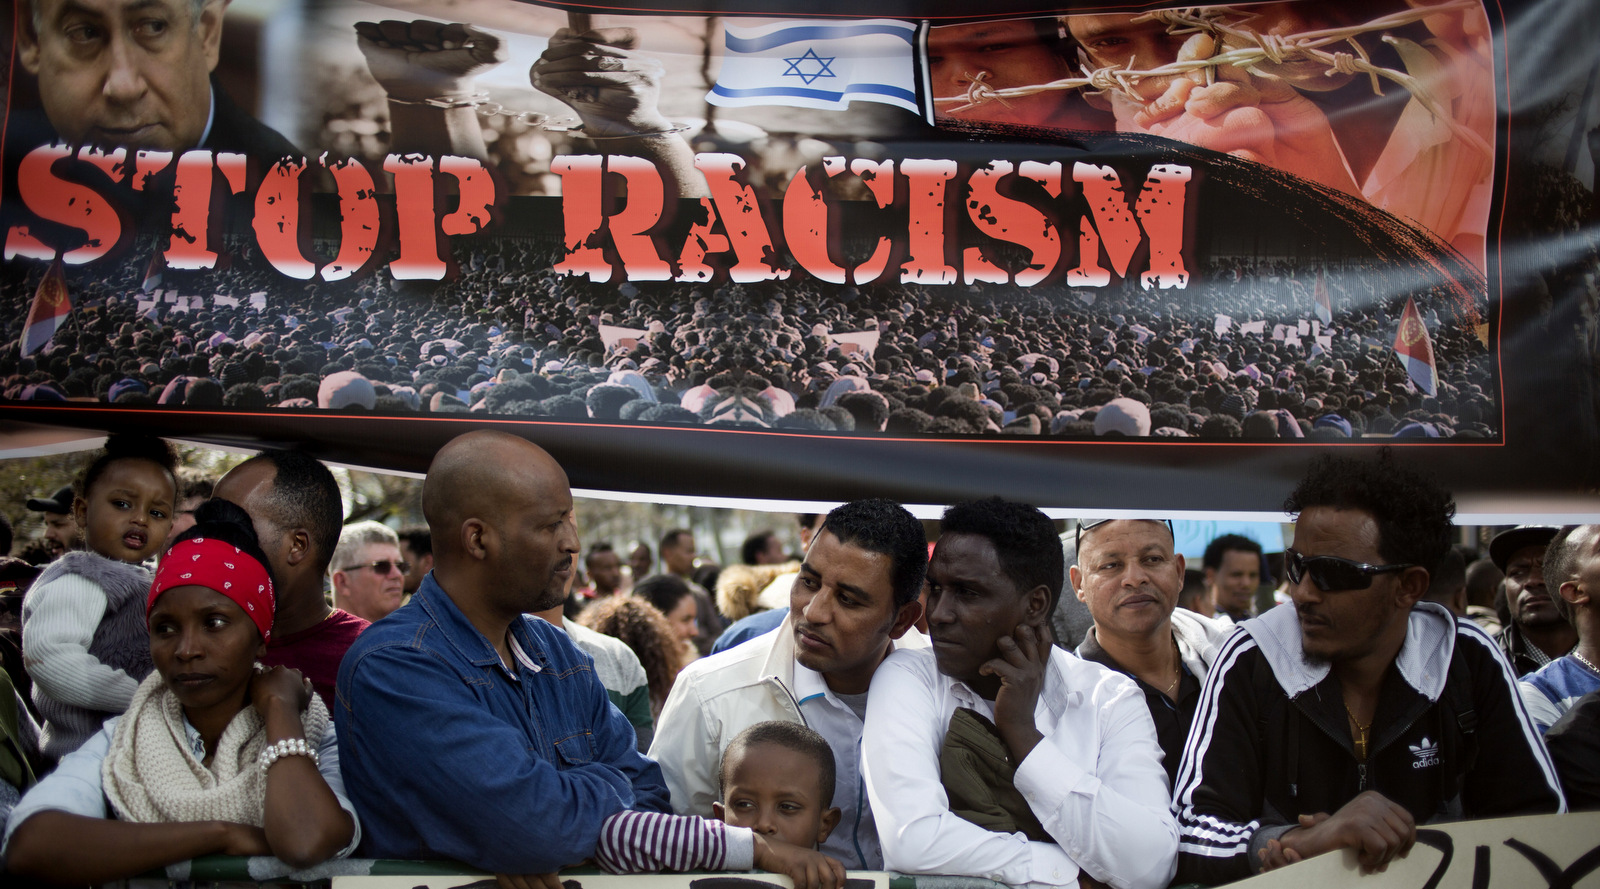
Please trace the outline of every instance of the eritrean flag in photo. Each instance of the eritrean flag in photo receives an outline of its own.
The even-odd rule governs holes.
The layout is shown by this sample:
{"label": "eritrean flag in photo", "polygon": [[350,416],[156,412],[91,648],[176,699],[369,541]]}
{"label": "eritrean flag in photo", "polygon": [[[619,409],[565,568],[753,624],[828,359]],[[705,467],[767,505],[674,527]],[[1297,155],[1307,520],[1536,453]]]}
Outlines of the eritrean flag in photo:
{"label": "eritrean flag in photo", "polygon": [[1413,300],[1409,297],[1397,331],[1393,347],[1410,380],[1419,388],[1430,395],[1436,394],[1437,372],[1431,339]]}
{"label": "eritrean flag in photo", "polygon": [[23,356],[32,355],[49,343],[55,333],[65,322],[72,309],[72,302],[66,286],[61,260],[57,259],[46,272],[37,289],[28,314],[21,340],[21,352]]}

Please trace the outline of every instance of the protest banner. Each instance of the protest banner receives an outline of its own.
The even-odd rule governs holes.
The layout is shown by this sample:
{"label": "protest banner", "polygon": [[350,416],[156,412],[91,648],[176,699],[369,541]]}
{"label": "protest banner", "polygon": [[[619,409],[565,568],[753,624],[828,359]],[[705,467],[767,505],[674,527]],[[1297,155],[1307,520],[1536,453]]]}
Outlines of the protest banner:
{"label": "protest banner", "polygon": [[[1001,493],[1052,507],[1272,511],[1316,448],[1395,445],[1470,502],[1593,506],[1600,430],[1596,273],[1596,26],[1582,4],[1427,0],[1117,9],[1006,1],[978,12],[941,1],[872,15],[829,2],[790,17],[754,1],[658,12],[504,0],[262,3],[227,10],[217,72],[182,70],[185,102],[115,105],[78,92],[54,41],[16,29],[3,141],[0,422],[87,429],[135,428],[202,441],[294,441],[348,463],[418,472],[439,442],[479,424],[504,425],[547,446],[583,488],[669,495],[842,500],[871,493],[924,503]],[[1122,394],[1148,406],[1149,438],[1096,438],[1094,412]],[[354,370],[375,383],[373,403],[303,409],[325,375]],[[159,394],[178,376],[213,379],[180,402],[92,400],[126,377]],[[1243,441],[1247,413],[1281,409],[1305,425],[1306,437]],[[1427,337],[1431,377],[1404,351],[1406,318]],[[1434,439],[1392,438],[1412,420],[1446,433]],[[853,375],[864,388],[824,407],[826,392]],[[1351,422],[1350,439],[1311,424],[1329,413]],[[595,32],[565,31],[570,12],[593,16]],[[950,473],[951,461],[980,462],[983,472]]]}

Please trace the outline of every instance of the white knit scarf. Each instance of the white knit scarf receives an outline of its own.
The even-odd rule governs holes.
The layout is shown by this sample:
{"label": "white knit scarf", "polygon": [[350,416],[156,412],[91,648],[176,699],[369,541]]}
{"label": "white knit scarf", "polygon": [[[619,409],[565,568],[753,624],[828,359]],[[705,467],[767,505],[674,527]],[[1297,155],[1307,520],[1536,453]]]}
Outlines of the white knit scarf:
{"label": "white knit scarf", "polygon": [[[219,739],[209,768],[193,755],[188,742],[181,705],[157,672],[144,679],[114,732],[111,747],[102,767],[103,792],[123,821],[149,823],[217,820],[259,826],[264,824],[266,776],[259,764],[259,755],[267,743],[264,721],[254,707],[247,704],[230,722]],[[320,695],[312,694],[309,708],[302,713],[303,735],[314,750],[325,736],[330,721]]]}

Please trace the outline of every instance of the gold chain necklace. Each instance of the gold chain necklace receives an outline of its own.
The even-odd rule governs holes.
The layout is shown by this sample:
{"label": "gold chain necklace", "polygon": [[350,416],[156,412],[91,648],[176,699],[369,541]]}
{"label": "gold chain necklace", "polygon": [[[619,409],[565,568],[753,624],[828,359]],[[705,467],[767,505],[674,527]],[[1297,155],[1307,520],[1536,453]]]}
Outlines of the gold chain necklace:
{"label": "gold chain necklace", "polygon": [[1348,716],[1357,731],[1358,737],[1354,740],[1358,760],[1364,763],[1367,759],[1368,733],[1371,723],[1364,725],[1357,719],[1347,702],[1343,702]]}
{"label": "gold chain necklace", "polygon": [[1175,639],[1174,641],[1173,648],[1174,659],[1176,664],[1176,675],[1173,681],[1163,692],[1164,696],[1171,698],[1173,691],[1176,687],[1181,679],[1183,672],[1183,667],[1180,653]]}

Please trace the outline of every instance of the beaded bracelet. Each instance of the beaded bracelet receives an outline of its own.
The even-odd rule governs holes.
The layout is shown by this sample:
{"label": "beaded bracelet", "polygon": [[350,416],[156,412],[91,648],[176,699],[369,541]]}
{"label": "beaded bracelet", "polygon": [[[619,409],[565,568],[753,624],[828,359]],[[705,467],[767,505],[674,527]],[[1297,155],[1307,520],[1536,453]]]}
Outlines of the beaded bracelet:
{"label": "beaded bracelet", "polygon": [[259,760],[262,771],[266,772],[273,763],[286,756],[296,755],[309,757],[315,766],[320,766],[320,756],[308,743],[304,738],[294,738],[281,740],[264,748],[261,753]]}

